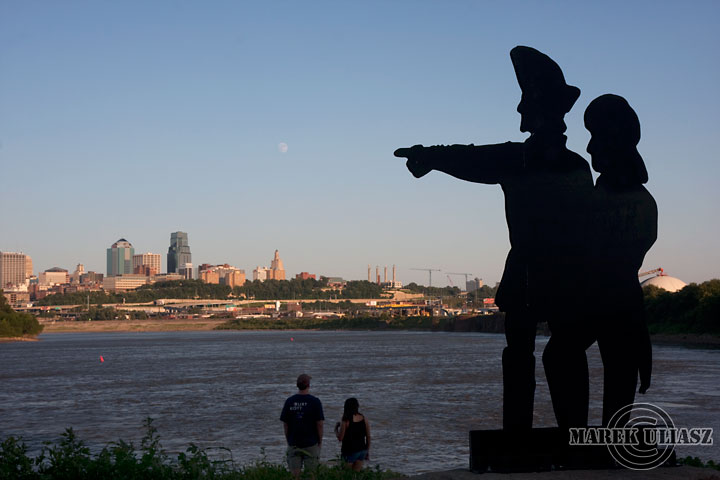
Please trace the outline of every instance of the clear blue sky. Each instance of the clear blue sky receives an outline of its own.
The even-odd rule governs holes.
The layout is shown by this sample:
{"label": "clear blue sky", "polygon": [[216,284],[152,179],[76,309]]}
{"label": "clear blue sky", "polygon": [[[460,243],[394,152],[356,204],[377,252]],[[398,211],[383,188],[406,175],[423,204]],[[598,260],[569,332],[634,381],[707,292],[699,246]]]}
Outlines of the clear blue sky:
{"label": "clear blue sky", "polygon": [[[140,252],[166,254],[171,231],[188,231],[194,264],[226,262],[247,270],[269,263],[278,248],[289,274],[305,271],[354,279],[366,278],[367,265],[397,265],[400,281],[427,283],[427,274],[409,268],[420,267],[472,273],[492,285],[500,278],[508,245],[501,188],[463,182],[436,172],[416,181],[392,153],[396,148],[415,144],[488,143],[524,139],[515,110],[520,94],[509,57],[511,47],[528,44],[548,54],[560,64],[568,81],[583,92],[567,119],[569,147],[584,156],[589,135],[582,125],[582,112],[592,99],[607,92],[625,96],[640,116],[643,134],[639,149],[651,174],[648,187],[660,207],[659,239],[646,258],[646,269],[662,266],[670,274],[690,283],[720,277],[718,194],[720,138],[716,131],[720,109],[720,1],[495,2],[485,1],[256,2],[218,1],[2,1],[0,8],[0,250],[31,254],[37,272],[57,265],[72,271],[76,263],[104,273],[106,248],[123,236]],[[433,284],[447,284],[446,274],[436,272]]]}

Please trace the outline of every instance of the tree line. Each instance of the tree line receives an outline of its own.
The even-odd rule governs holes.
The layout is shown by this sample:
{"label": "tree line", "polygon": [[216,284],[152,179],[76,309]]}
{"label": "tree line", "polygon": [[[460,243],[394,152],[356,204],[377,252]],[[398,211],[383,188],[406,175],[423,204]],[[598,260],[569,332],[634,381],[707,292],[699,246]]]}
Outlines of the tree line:
{"label": "tree line", "polygon": [[644,288],[645,311],[648,327],[652,333],[675,333],[720,334],[720,279],[714,279],[698,284],[692,283],[677,292],[672,293],[651,285]]}
{"label": "tree line", "polygon": [[0,337],[20,337],[30,335],[38,335],[43,329],[36,317],[27,313],[16,312],[11,308],[1,290],[0,291]]}
{"label": "tree line", "polygon": [[[434,287],[430,287],[419,285],[413,282],[402,288],[413,293],[418,293],[435,297],[452,297],[459,296],[461,292],[460,288],[456,286]],[[481,299],[486,298],[494,298],[497,287],[491,287],[487,285],[484,285],[476,290],[468,293],[468,297]]]}
{"label": "tree line", "polygon": [[381,298],[383,291],[382,286],[366,281],[348,281],[342,290],[329,289],[326,279],[293,279],[287,280],[248,281],[242,286],[230,287],[225,285],[211,284],[198,280],[188,280],[166,281],[142,286],[135,290],[124,292],[108,292],[104,291],[78,292],[49,295],[39,300],[36,304],[41,306],[87,304],[98,305],[117,303],[144,303],[166,298],[183,299],[211,299],[244,298],[262,300],[323,299],[334,299]]}

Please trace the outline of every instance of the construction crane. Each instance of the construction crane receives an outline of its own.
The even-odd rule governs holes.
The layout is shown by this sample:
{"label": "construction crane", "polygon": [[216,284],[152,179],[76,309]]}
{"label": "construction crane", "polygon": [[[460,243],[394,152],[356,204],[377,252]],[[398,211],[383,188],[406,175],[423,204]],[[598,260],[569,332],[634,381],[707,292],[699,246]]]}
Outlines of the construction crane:
{"label": "construction crane", "polygon": [[648,271],[638,273],[638,277],[642,277],[648,275],[659,272],[660,277],[661,276],[664,275],[664,271],[663,268],[659,267],[659,268]]}
{"label": "construction crane", "polygon": [[471,273],[459,273],[447,272],[449,276],[450,275],[464,275],[466,284],[467,284],[468,278],[468,277],[474,275]]}
{"label": "construction crane", "polygon": [[429,273],[429,287],[432,287],[432,272],[435,271],[441,271],[440,269],[420,268],[411,268],[411,270],[415,270],[426,271]]}
{"label": "construction crane", "polygon": [[454,287],[455,286],[449,274],[447,276],[448,281],[450,285],[450,286]]}

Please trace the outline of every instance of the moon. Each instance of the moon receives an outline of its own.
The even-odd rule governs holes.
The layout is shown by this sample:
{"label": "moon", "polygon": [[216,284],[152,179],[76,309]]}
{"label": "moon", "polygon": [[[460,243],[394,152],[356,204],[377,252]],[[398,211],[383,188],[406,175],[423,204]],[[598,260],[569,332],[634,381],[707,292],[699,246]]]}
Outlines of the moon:
{"label": "moon", "polygon": [[288,145],[284,142],[282,142],[278,144],[278,148],[279,152],[284,153],[286,153],[288,150]]}

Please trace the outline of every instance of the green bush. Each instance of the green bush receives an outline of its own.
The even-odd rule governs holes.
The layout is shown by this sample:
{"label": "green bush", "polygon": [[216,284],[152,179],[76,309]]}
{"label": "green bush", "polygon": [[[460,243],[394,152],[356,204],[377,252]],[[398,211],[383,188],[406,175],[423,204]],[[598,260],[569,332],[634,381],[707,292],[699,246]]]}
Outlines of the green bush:
{"label": "green bush", "polygon": [[691,283],[679,291],[672,293],[653,286],[644,287],[644,294],[645,310],[648,327],[651,333],[683,333],[706,334],[720,334],[720,280],[714,279],[699,284]]}
{"label": "green bush", "polygon": [[0,337],[20,337],[28,335],[37,335],[43,330],[43,326],[40,325],[36,317],[30,314],[15,312],[9,305],[5,297],[0,289]]}
{"label": "green bush", "polygon": [[385,315],[379,317],[364,316],[333,318],[306,318],[290,319],[286,318],[272,319],[262,318],[232,319],[216,327],[217,330],[356,330],[377,330],[381,329],[402,330],[443,330],[447,320],[426,316],[392,317]]}
{"label": "green bush", "polygon": [[[228,459],[214,460],[202,449],[192,444],[173,461],[162,448],[159,436],[151,418],[147,418],[144,423],[145,433],[139,451],[132,444],[121,440],[110,444],[94,456],[71,428],[65,431],[56,445],[47,441],[38,457],[32,458],[27,455],[27,448],[20,438],[9,437],[0,444],[0,479],[67,480],[103,479],[132,480],[136,479],[163,480],[292,480],[292,476],[283,465],[269,463],[263,454],[262,458],[247,466],[236,466],[228,449],[220,449],[230,455]],[[339,464],[335,466],[321,465],[316,472],[305,472],[304,478],[318,480],[386,480],[403,476],[377,468],[355,473]]]}
{"label": "green bush", "polygon": [[683,465],[720,470],[720,465],[711,460],[704,462],[697,457],[686,456],[688,457],[678,459],[677,462],[678,464]]}

